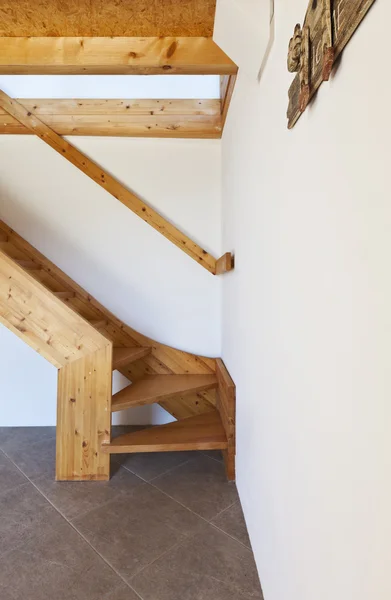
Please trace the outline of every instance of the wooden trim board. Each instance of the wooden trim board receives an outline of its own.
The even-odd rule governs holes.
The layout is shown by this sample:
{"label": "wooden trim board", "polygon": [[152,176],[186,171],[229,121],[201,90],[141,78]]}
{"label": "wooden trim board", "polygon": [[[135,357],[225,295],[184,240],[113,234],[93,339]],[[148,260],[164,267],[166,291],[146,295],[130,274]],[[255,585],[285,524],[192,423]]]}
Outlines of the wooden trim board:
{"label": "wooden trim board", "polygon": [[197,37],[93,37],[89,38],[73,37],[0,37],[0,74],[147,74],[217,74],[236,74],[238,68],[211,38]]}
{"label": "wooden trim board", "polygon": [[211,255],[188,237],[157,212],[124,186],[96,163],[59,135],[31,111],[0,90],[0,107],[26,127],[61,155],[127,207],[138,216],[211,273],[216,274],[217,259]]}
{"label": "wooden trim board", "polygon": [[[117,99],[113,100],[101,99],[18,99],[17,102],[21,104],[29,111],[40,117],[59,135],[119,136],[181,138],[221,138],[221,103],[219,99],[139,99]],[[0,108],[0,134],[33,134],[30,129],[8,114],[6,110]]]}

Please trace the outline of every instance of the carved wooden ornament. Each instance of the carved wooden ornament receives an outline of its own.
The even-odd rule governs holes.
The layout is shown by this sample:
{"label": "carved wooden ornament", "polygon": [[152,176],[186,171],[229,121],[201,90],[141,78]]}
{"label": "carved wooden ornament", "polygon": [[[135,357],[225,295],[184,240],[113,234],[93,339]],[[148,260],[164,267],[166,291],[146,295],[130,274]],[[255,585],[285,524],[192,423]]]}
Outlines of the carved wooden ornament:
{"label": "carved wooden ornament", "polygon": [[288,70],[297,74],[289,90],[289,104],[287,113],[289,129],[293,128],[324,80],[328,81],[335,59],[339,56],[366,15],[375,0],[311,0],[305,17],[303,28],[298,24],[295,28],[294,34],[289,43],[288,62]]}

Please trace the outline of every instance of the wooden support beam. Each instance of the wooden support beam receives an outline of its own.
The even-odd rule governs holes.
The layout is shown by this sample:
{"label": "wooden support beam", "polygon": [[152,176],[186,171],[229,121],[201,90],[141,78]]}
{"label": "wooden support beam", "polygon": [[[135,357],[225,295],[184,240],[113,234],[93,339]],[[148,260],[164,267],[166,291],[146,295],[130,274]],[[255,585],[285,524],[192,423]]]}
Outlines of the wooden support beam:
{"label": "wooden support beam", "polygon": [[[109,115],[126,116],[130,114],[141,116],[181,115],[198,116],[216,116],[220,114],[220,99],[76,99],[44,99],[18,98],[17,101],[37,116],[65,115],[74,116],[88,115],[93,116],[105,116]],[[0,108],[0,115],[6,115],[6,111]]]}
{"label": "wooden support beam", "polygon": [[101,451],[102,444],[109,443],[111,435],[111,421],[112,351],[112,345],[108,344],[95,352],[65,366],[58,371],[57,425],[56,430],[56,480],[78,481],[87,480],[108,480],[110,476],[110,466],[109,457]]}
{"label": "wooden support beam", "polygon": [[[39,117],[59,135],[155,137],[174,138],[221,138],[221,113],[220,100],[156,99],[128,100],[86,99],[18,99],[19,103]],[[0,108],[0,134],[32,134],[32,131],[8,114],[5,110]]]}
{"label": "wooden support beam", "polygon": [[27,109],[21,104],[0,90],[0,107],[34,133],[41,139],[113,196],[188,255],[211,273],[216,275],[216,259],[154,210],[97,164],[59,135],[35,115],[32,111]]}
{"label": "wooden support beam", "polygon": [[126,37],[59,37],[55,38],[45,37],[1,37],[0,42],[0,74],[173,74],[235,74],[238,68],[211,38],[197,37],[152,37],[148,38]]}

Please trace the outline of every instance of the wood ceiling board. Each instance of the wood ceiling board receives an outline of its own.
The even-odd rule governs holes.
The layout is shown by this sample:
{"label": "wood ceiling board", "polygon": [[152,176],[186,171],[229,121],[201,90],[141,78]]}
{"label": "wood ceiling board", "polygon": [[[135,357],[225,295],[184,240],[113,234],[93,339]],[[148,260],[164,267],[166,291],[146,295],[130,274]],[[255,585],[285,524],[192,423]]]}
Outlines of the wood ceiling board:
{"label": "wood ceiling board", "polygon": [[[130,114],[135,115],[193,115],[218,116],[221,111],[221,104],[219,99],[77,99],[41,99],[21,98],[16,100],[37,115],[120,115],[125,116]],[[0,107],[0,116],[8,113]]]}
{"label": "wood ceiling board", "polygon": [[237,66],[229,58],[214,42],[211,38],[199,37],[110,37],[95,37],[89,38],[69,37],[0,37],[0,74],[139,74],[150,75],[154,74],[223,75],[237,74]]}
{"label": "wood ceiling board", "polygon": [[[196,115],[127,115],[123,115],[45,115],[43,118],[48,126],[57,134],[61,136],[101,136],[124,137],[175,138],[210,139],[217,139],[221,137],[221,117]],[[20,123],[12,116],[0,114],[0,134],[32,134],[32,131]]]}
{"label": "wood ceiling board", "polygon": [[166,36],[212,36],[215,16],[216,0],[156,0],[152,2],[145,0],[0,0],[0,36],[7,36]]}
{"label": "wood ceiling board", "polygon": [[[151,137],[170,138],[221,138],[221,100],[189,100],[185,99],[167,100],[143,100],[67,99],[20,99],[25,108],[43,117],[44,121],[59,135]],[[0,107],[0,134],[31,134],[31,131]]]}

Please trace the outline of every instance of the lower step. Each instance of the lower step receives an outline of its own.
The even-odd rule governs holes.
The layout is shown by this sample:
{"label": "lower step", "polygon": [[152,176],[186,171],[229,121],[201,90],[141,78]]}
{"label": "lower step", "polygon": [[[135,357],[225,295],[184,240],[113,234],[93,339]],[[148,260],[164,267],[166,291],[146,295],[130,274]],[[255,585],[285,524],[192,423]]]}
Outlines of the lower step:
{"label": "lower step", "polygon": [[218,411],[214,411],[167,424],[158,426],[123,435],[113,439],[110,444],[103,444],[102,451],[110,453],[130,453],[197,450],[223,450],[228,448],[226,435]]}

